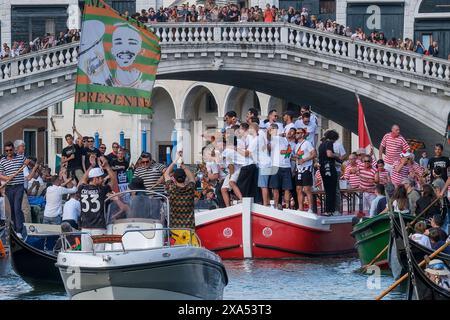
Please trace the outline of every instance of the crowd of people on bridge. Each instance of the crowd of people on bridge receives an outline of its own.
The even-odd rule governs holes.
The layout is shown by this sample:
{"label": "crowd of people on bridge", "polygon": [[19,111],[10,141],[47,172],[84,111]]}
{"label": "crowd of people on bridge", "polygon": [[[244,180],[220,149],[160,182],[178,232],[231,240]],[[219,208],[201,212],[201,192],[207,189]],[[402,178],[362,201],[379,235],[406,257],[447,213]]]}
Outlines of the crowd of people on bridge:
{"label": "crowd of people on bridge", "polygon": [[56,35],[48,33],[45,35],[40,37],[36,37],[33,41],[28,42],[24,41],[13,41],[11,48],[7,43],[3,43],[2,47],[0,51],[0,59],[5,59],[12,58],[29,53],[51,48],[57,46],[79,41],[80,39],[80,30],[74,29],[63,31]]}
{"label": "crowd of people on bridge", "polygon": [[[355,27],[342,25],[330,19],[322,20],[311,14],[304,8],[297,10],[292,7],[282,9],[267,4],[265,8],[256,7],[242,8],[235,4],[220,6],[215,5],[213,1],[206,1],[205,5],[191,5],[183,4],[178,6],[144,9],[131,15],[127,10],[123,14],[143,23],[159,23],[163,22],[176,23],[183,23],[198,22],[202,23],[213,22],[261,22],[265,23],[280,22],[290,23],[338,35],[349,37],[353,40],[365,41],[398,49],[436,57],[439,53],[438,41],[434,41],[426,48],[419,40],[415,41],[409,38],[402,39],[393,37],[388,39],[381,30],[375,30],[369,34],[365,33],[362,27]],[[80,40],[80,30],[73,29],[60,32],[58,35],[48,33],[44,36],[39,37],[28,43],[24,41],[14,41],[11,47],[5,42],[0,51],[0,59],[11,58],[28,53]],[[450,53],[447,58],[450,60]]]}
{"label": "crowd of people on bridge", "polygon": [[241,8],[235,4],[220,6],[215,5],[213,1],[207,1],[205,5],[191,5],[183,4],[178,6],[155,9],[151,8],[132,14],[125,12],[125,15],[130,17],[143,23],[159,23],[163,22],[176,23],[181,23],[198,22],[202,23],[211,22],[262,22],[266,23],[279,22],[283,22],[290,23],[338,35],[349,37],[353,40],[361,40],[402,50],[411,51],[421,54],[433,56],[437,56],[439,52],[439,47],[437,41],[433,41],[427,49],[418,39],[415,43],[413,39],[406,38],[404,39],[393,38],[387,39],[382,31],[374,31],[369,34],[365,34],[362,27],[355,27],[342,25],[330,19],[325,20],[321,20],[316,16],[310,14],[306,8],[299,10],[290,7],[287,9],[280,9],[273,5],[267,4],[265,8],[255,6],[248,8]]}
{"label": "crowd of people on bridge", "polygon": [[[5,143],[0,163],[0,179],[5,186],[1,199],[9,204],[11,218],[18,233],[23,233],[23,222],[31,222],[30,213],[23,213],[40,198],[43,209],[43,222],[49,224],[69,223],[73,228],[101,232],[105,227],[103,203],[108,195],[131,189],[151,190],[170,197],[170,220],[174,227],[195,227],[194,210],[207,210],[230,206],[241,201],[245,197],[253,197],[255,202],[281,210],[286,208],[324,215],[340,215],[354,209],[344,206],[341,193],[357,194],[362,211],[367,217],[382,214],[389,210],[417,215],[432,204],[424,217],[448,233],[447,194],[450,184],[448,173],[450,159],[443,155],[444,147],[440,144],[435,144],[433,157],[428,158],[425,152],[417,162],[412,148],[401,134],[399,125],[393,125],[391,131],[385,134],[379,146],[379,152],[376,156],[373,148],[357,150],[351,153],[346,151],[335,130],[327,130],[321,138],[318,119],[309,106],[302,106],[298,112],[286,111],[280,115],[275,109],[270,111],[264,121],[256,108],[250,108],[245,119],[239,120],[235,111],[226,112],[223,130],[203,135],[206,141],[202,151],[202,162],[194,166],[184,164],[182,150],[171,163],[157,163],[150,153],[143,152],[135,163],[131,163],[129,152],[116,142],[112,143],[112,152],[106,153],[107,145],[94,146],[95,139],[81,134],[73,127],[76,137],[71,134],[65,136],[67,145],[62,152],[61,169],[58,174],[53,174],[34,159],[25,157],[25,144],[21,140]],[[0,219],[4,224],[5,216],[3,212]],[[324,203],[317,201],[320,197],[325,199]]]}

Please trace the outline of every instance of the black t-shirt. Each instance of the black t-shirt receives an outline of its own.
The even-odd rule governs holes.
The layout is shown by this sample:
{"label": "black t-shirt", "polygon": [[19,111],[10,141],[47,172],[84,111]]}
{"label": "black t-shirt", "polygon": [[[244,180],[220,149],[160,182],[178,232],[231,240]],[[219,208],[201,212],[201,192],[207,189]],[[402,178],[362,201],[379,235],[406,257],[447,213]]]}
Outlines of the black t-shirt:
{"label": "black t-shirt", "polygon": [[82,169],[82,149],[79,145],[75,144],[73,144],[70,146],[65,147],[62,151],[62,156],[66,157],[67,158],[71,157],[73,153],[75,155],[74,159],[68,161],[68,166],[67,168],[69,172],[70,172],[77,169]]}
{"label": "black t-shirt", "polygon": [[[99,150],[95,148],[91,149],[87,148],[84,148],[81,154],[85,156],[85,168],[87,169],[91,166],[90,162],[90,158],[91,154],[94,154],[98,158],[102,155]],[[98,167],[98,163],[96,161],[95,167]]]}
{"label": "black t-shirt", "polygon": [[[445,182],[446,181],[448,177],[447,174],[447,168],[449,168],[450,166],[450,161],[448,157],[440,156],[442,157],[434,157],[429,160],[429,162],[428,166],[430,171],[437,167],[441,167],[443,169],[442,172],[442,178]],[[433,177],[431,175],[431,181],[433,181]]]}
{"label": "black t-shirt", "polygon": [[321,143],[318,150],[319,159],[319,163],[322,167],[327,162],[333,165],[335,164],[335,158],[329,158],[327,155],[327,150],[331,150],[333,153],[333,142],[328,140]]}
{"label": "black t-shirt", "polygon": [[113,162],[115,160],[117,160],[117,155],[112,152],[110,153],[106,156],[106,157],[111,167]]}
{"label": "black t-shirt", "polygon": [[119,184],[123,184],[128,182],[127,179],[127,169],[129,168],[129,164],[130,163],[125,160],[126,159],[120,160],[116,158],[111,161],[111,167],[117,174],[117,179]]}
{"label": "black t-shirt", "polygon": [[105,186],[83,185],[80,187],[81,201],[81,228],[99,228],[103,229],[106,228],[105,216],[104,211],[104,203],[107,197],[107,194],[112,191],[109,185]]}

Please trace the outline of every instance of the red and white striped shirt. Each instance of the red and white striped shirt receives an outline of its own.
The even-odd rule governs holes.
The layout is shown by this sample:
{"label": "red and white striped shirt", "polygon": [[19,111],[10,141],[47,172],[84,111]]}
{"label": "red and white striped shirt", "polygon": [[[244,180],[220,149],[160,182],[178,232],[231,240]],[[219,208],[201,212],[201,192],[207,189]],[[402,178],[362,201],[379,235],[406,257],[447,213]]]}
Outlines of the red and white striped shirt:
{"label": "red and white striped shirt", "polygon": [[396,166],[400,164],[400,160],[396,160],[393,165],[393,169],[391,175],[391,179],[392,183],[396,186],[400,185],[403,181],[403,180],[407,178],[411,175],[411,176],[414,175],[414,179],[416,182],[420,182],[419,181],[418,177],[422,176],[424,172],[424,168],[420,167],[420,165],[415,162],[411,165],[405,165],[401,168],[400,172],[395,171]]}
{"label": "red and white striped shirt", "polygon": [[359,169],[360,183],[360,189],[371,191],[373,191],[375,187],[375,175],[376,171],[374,168],[370,167],[371,168],[361,168]]}
{"label": "red and white striped shirt", "polygon": [[393,137],[391,132],[384,135],[381,144],[381,146],[385,148],[385,156],[384,160],[386,164],[393,165],[395,161],[400,160],[400,154],[405,150],[409,149],[409,145],[402,135],[397,136],[399,137]]}
{"label": "red and white striped shirt", "polygon": [[[348,181],[351,188],[354,189],[358,189],[360,185],[359,168],[357,164],[356,163],[353,167],[351,164],[348,164],[345,170],[345,172],[343,176],[344,179]],[[355,173],[351,173],[351,169],[352,171],[353,169],[357,169]]]}
{"label": "red and white striped shirt", "polygon": [[320,172],[320,170],[317,170],[315,174],[315,185],[319,190],[323,190],[323,183],[322,178]]}
{"label": "red and white striped shirt", "polygon": [[379,176],[379,184],[385,185],[389,182],[390,178],[389,172],[385,169],[383,169],[383,171],[378,170]]}

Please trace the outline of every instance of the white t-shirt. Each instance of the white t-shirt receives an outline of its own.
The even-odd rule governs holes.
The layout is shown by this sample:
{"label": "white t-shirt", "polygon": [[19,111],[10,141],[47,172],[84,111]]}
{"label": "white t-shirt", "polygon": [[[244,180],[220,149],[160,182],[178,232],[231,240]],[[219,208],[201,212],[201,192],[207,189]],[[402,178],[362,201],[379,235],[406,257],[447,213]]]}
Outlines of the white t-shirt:
{"label": "white t-shirt", "polygon": [[[282,123],[278,122],[276,122],[274,123],[278,125],[278,135],[280,135],[284,132],[284,128]],[[268,129],[272,123],[268,122],[266,123],[265,124],[264,128]]]}
{"label": "white t-shirt", "polygon": [[237,139],[237,149],[243,152],[247,150],[251,153],[248,157],[245,156],[237,151],[235,153],[235,163],[242,166],[246,166],[254,163],[253,161],[252,152],[255,152],[256,146],[256,142],[253,142],[254,138],[250,136],[246,136],[245,138]]}
{"label": "white t-shirt", "polygon": [[431,244],[428,236],[418,233],[416,233],[410,236],[410,238],[414,241],[418,243],[423,246],[427,247],[427,248],[431,249]]}
{"label": "white t-shirt", "polygon": [[79,217],[80,217],[81,207],[80,201],[74,200],[76,199],[71,198],[64,204],[62,221],[63,220],[71,220],[78,221]]}
{"label": "white t-shirt", "polygon": [[[305,159],[310,157],[312,152],[314,148],[310,142],[306,140],[302,140],[304,141],[298,143],[295,147],[295,155],[299,156],[299,159]],[[309,169],[312,173],[312,170],[313,160],[309,160],[301,164],[297,164],[297,168],[298,172],[303,172]]]}
{"label": "white t-shirt", "polygon": [[[345,155],[346,153],[344,146],[340,142],[336,141],[333,145],[333,149],[334,153],[339,154],[341,157]],[[336,169],[338,172],[339,174],[341,171],[341,163],[340,163],[336,161],[335,163]]]}
{"label": "white t-shirt", "polygon": [[306,140],[310,142],[314,148],[315,146],[315,136],[317,133],[318,127],[316,123],[316,122],[311,119],[308,125],[305,125],[302,120],[297,120],[295,123],[295,127],[298,129],[306,129],[308,134],[306,138]]}
{"label": "white t-shirt", "polygon": [[71,188],[67,188],[59,186],[51,186],[47,188],[46,195],[46,204],[44,212],[44,217],[54,218],[62,215],[62,196],[65,194],[72,194],[77,192],[77,185]]}
{"label": "white t-shirt", "polygon": [[264,134],[259,134],[257,137],[257,150],[254,156],[254,160],[258,167],[259,168],[270,168],[272,165],[272,161],[268,151],[267,142],[267,136]]}
{"label": "white t-shirt", "polygon": [[23,170],[24,178],[25,178],[24,181],[24,187],[27,191],[28,187],[29,180],[28,182],[27,178],[29,176],[30,172],[29,168],[26,165]]}
{"label": "white t-shirt", "polygon": [[286,138],[288,134],[288,133],[291,128],[295,128],[295,124],[293,123],[289,123],[291,124],[287,124],[284,128],[283,132],[285,135]]}
{"label": "white t-shirt", "polygon": [[38,176],[38,178],[32,178],[29,182],[29,186],[30,186],[36,181],[41,185],[45,184],[44,183],[44,182],[41,176]]}
{"label": "white t-shirt", "polygon": [[293,151],[287,139],[283,137],[279,136],[272,136],[270,143],[271,145],[271,155],[272,163],[274,167],[287,168],[291,168],[290,157],[290,153]]}

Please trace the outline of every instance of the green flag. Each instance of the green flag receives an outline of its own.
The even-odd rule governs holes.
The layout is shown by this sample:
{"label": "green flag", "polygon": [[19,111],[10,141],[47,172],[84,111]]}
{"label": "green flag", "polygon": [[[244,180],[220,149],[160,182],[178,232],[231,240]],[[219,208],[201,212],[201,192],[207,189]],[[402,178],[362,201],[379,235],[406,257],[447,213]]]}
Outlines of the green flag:
{"label": "green flag", "polygon": [[145,25],[135,20],[121,16],[101,0],[88,0],[85,4],[82,21],[79,60],[77,72],[75,103],[75,109],[104,109],[127,113],[142,114],[148,114],[152,112],[150,99],[160,58],[160,51],[159,38],[149,31]]}

